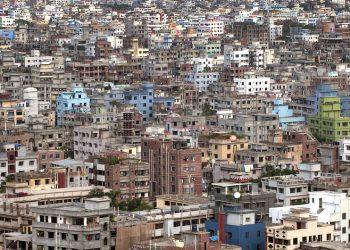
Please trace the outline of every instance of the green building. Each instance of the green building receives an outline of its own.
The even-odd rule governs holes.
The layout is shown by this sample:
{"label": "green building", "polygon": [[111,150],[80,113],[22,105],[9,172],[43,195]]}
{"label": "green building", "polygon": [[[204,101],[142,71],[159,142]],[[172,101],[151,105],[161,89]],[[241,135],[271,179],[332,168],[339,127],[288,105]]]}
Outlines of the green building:
{"label": "green building", "polygon": [[341,110],[340,97],[321,97],[319,101],[319,107],[317,115],[309,115],[307,120],[308,120],[309,131],[318,138],[324,140],[328,142],[336,141],[350,135],[350,117],[341,117]]}
{"label": "green building", "polygon": [[219,55],[221,52],[221,43],[212,43],[208,42],[210,43],[200,44],[195,45],[195,48],[201,51],[205,56],[210,57],[217,55]]}

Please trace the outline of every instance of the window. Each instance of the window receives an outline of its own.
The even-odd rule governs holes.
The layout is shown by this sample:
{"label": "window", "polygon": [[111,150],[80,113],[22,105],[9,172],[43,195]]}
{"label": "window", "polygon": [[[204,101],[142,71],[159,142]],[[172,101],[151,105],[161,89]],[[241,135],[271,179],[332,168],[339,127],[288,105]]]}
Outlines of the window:
{"label": "window", "polygon": [[61,238],[62,240],[66,240],[67,238],[67,233],[61,233]]}
{"label": "window", "polygon": [[74,241],[78,241],[78,234],[72,234],[72,237]]}
{"label": "window", "polygon": [[21,166],[25,165],[24,164],[24,162],[23,161],[19,161],[18,165]]}
{"label": "window", "polygon": [[245,220],[245,222],[250,222],[250,217],[246,217]]}
{"label": "window", "polygon": [[37,237],[44,237],[44,231],[42,231],[38,230],[37,233]]}
{"label": "window", "polygon": [[55,232],[48,232],[48,238],[52,238],[51,239],[55,238]]}
{"label": "window", "polygon": [[293,245],[298,245],[298,238],[293,238]]}
{"label": "window", "polygon": [[346,213],[342,213],[342,218],[343,220],[346,219]]}
{"label": "window", "polygon": [[32,166],[34,165],[34,161],[32,159],[30,162],[29,160],[29,165]]}
{"label": "window", "polygon": [[342,234],[345,234],[346,232],[346,227],[342,227]]}
{"label": "window", "polygon": [[249,232],[245,232],[245,238],[248,239],[249,237]]}
{"label": "window", "polygon": [[290,193],[295,193],[295,188],[290,188]]}

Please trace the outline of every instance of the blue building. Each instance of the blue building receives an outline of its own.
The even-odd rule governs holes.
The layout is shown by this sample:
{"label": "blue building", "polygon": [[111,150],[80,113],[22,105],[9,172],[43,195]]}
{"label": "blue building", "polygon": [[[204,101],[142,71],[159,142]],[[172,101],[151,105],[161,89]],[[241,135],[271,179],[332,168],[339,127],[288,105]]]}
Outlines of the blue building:
{"label": "blue building", "polygon": [[142,115],[144,121],[148,120],[153,118],[153,113],[154,91],[154,85],[151,83],[144,83],[142,89],[134,90],[128,90],[124,92],[124,99],[125,103],[133,105]]}
{"label": "blue building", "polygon": [[14,39],[15,35],[15,30],[13,29],[0,29],[0,40],[8,40],[12,41]]}
{"label": "blue building", "polygon": [[249,210],[241,210],[239,211],[230,211],[223,214],[218,215],[217,219],[210,220],[206,221],[205,226],[206,231],[210,232],[211,236],[214,238],[218,237],[224,244],[235,245],[241,246],[242,249],[249,250],[265,250],[265,238],[264,234],[265,230],[265,224],[255,221],[255,211]]}
{"label": "blue building", "polygon": [[87,95],[82,86],[76,85],[72,87],[72,91],[70,92],[63,92],[58,95],[57,99],[56,118],[56,122],[57,126],[61,126],[62,124],[62,115],[67,112],[90,112],[90,99]]}
{"label": "blue building", "polygon": [[286,130],[289,124],[293,124],[300,123],[304,124],[305,122],[305,117],[301,116],[294,116],[293,111],[292,109],[289,109],[288,105],[284,103],[283,104],[283,100],[279,100],[277,99],[273,101],[273,107],[272,114],[278,115],[279,117],[279,123],[283,130]]}
{"label": "blue building", "polygon": [[307,103],[311,106],[312,110],[312,115],[313,115],[317,114],[319,106],[319,101],[321,97],[333,97],[340,96],[341,114],[343,116],[349,117],[350,115],[350,96],[343,93],[342,93],[336,89],[334,85],[328,84],[321,84],[323,85],[318,85],[315,92],[315,94],[316,95],[307,97]]}
{"label": "blue building", "polygon": [[170,111],[173,109],[174,101],[174,97],[154,97],[154,85],[151,83],[144,83],[142,89],[134,90],[128,90],[124,91],[124,102],[128,104],[134,105],[134,107],[142,114],[144,122],[145,121],[152,119],[154,115],[154,105],[160,105],[164,107],[165,111]]}

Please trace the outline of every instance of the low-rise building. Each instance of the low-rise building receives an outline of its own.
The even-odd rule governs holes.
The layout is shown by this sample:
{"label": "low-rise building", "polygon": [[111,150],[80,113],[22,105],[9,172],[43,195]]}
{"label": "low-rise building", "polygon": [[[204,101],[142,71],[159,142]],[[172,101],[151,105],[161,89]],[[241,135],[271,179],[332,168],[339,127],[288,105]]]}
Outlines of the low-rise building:
{"label": "low-rise building", "polygon": [[110,206],[110,201],[106,198],[91,198],[85,200],[85,203],[77,203],[54,205],[45,206],[32,208],[32,211],[36,214],[36,218],[32,225],[33,236],[32,241],[32,245],[34,249],[48,249],[51,247],[83,249],[89,249],[94,248],[104,250],[110,249],[111,242],[110,225],[110,218],[113,214],[113,210]]}
{"label": "low-rise building", "polygon": [[268,226],[266,228],[266,240],[267,248],[272,250],[283,249],[290,250],[299,249],[301,242],[312,242],[331,241],[333,237],[334,230],[332,225],[320,223],[317,222],[317,217],[310,215],[310,210],[306,208],[292,208],[290,214],[283,217],[282,224],[278,225]]}

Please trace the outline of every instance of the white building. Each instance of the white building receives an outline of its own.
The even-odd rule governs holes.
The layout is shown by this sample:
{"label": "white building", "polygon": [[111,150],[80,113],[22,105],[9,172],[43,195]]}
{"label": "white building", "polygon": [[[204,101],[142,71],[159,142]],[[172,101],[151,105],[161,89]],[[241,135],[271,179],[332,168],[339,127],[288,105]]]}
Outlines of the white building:
{"label": "white building", "polygon": [[208,89],[209,85],[216,83],[218,83],[219,79],[219,72],[189,72],[191,73],[186,73],[184,77],[184,80],[191,83],[197,88],[199,92],[206,92]]}
{"label": "white building", "polygon": [[260,69],[265,67],[266,65],[265,58],[264,60],[265,55],[265,51],[264,50],[260,48],[260,44],[258,43],[253,46],[249,47],[242,47],[239,42],[238,44],[230,45],[224,45],[224,67],[232,67],[230,66],[239,67],[248,67],[252,66],[256,69]]}
{"label": "white building", "polygon": [[112,36],[107,36],[107,41],[110,42],[112,48],[116,49],[123,48],[123,37],[119,35],[114,35]]}
{"label": "white building", "polygon": [[345,161],[350,161],[350,136],[339,141],[339,156],[340,160]]}
{"label": "white building", "polygon": [[13,17],[7,16],[0,16],[0,28],[13,27],[15,26],[15,19]]}
{"label": "white building", "polygon": [[218,36],[224,34],[224,23],[223,21],[215,20],[203,20],[199,22],[198,25],[197,31],[201,33],[209,32],[210,33],[214,36]]}
{"label": "white building", "polygon": [[318,222],[323,223],[334,225],[334,241],[349,242],[349,235],[350,231],[349,227],[350,209],[350,197],[346,197],[346,193],[341,193],[329,191],[319,191],[317,192],[309,192],[309,204],[302,205],[298,206],[288,206],[272,208],[269,209],[269,216],[272,220],[272,223],[280,223],[284,215],[289,214],[292,208],[300,207],[309,208],[312,215],[317,216]]}
{"label": "white building", "polygon": [[262,191],[272,191],[276,192],[276,198],[277,202],[286,206],[301,204],[307,203],[308,195],[308,183],[304,180],[302,178],[296,177],[292,175],[283,176],[267,177],[262,178]]}
{"label": "white building", "polygon": [[32,50],[30,56],[25,56],[24,59],[24,66],[27,67],[38,67],[43,63],[52,63],[54,60],[55,59],[51,56],[41,56],[39,50]]}
{"label": "white building", "polygon": [[272,22],[273,23],[270,23],[268,28],[269,34],[269,42],[271,43],[277,39],[278,38],[282,36],[282,31],[283,25],[276,25]]}
{"label": "white building", "polygon": [[264,77],[258,76],[253,72],[248,72],[246,73],[245,73],[243,78],[234,78],[234,82],[236,86],[238,93],[243,94],[256,94],[258,93],[270,91],[270,85],[271,79],[268,77]]}
{"label": "white building", "polygon": [[319,177],[321,174],[321,164],[319,163],[303,163],[299,164],[299,176],[305,180],[312,180],[316,177]]}
{"label": "white building", "polygon": [[204,58],[192,58],[191,61],[193,64],[193,71],[196,72],[201,72],[205,70],[206,69],[211,69],[213,66],[214,59],[212,58],[206,57]]}
{"label": "white building", "polygon": [[[3,144],[3,150],[0,154],[0,182],[4,180],[9,174],[13,174],[21,172],[28,172],[37,171],[38,167],[37,158],[35,154],[29,154],[24,146],[13,144]],[[16,151],[16,157],[13,155],[6,155],[10,151]]]}

